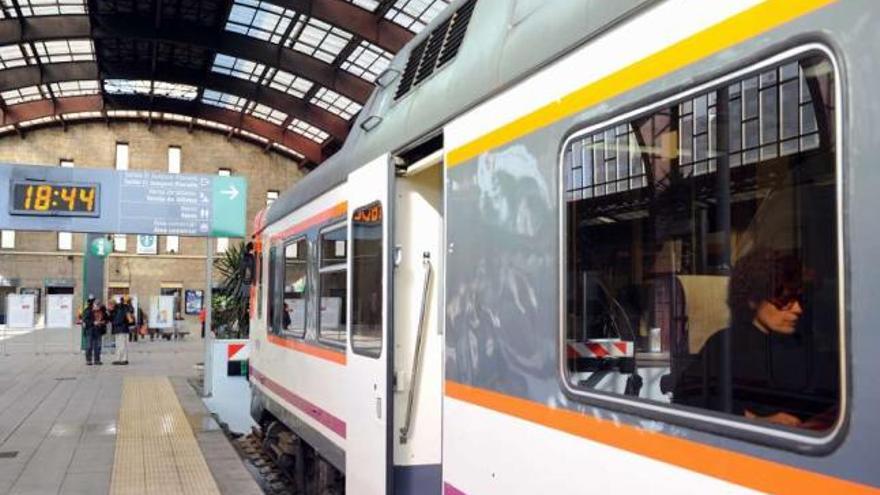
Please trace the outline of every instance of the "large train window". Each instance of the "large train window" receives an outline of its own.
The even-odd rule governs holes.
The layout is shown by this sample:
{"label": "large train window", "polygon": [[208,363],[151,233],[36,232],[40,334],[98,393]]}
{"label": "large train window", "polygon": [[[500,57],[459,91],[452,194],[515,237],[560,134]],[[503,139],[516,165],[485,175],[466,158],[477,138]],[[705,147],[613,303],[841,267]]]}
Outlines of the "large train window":
{"label": "large train window", "polygon": [[281,334],[297,337],[303,337],[305,333],[308,295],[307,271],[308,243],[306,238],[302,237],[285,243],[284,248],[284,268],[282,308],[280,313],[281,325]]}
{"label": "large train window", "polygon": [[566,384],[574,394],[672,405],[671,409],[646,408],[676,415],[695,408],[721,413],[704,415],[708,421],[773,433],[788,430],[803,439],[835,427],[841,408],[841,275],[839,231],[835,72],[828,56],[811,52],[760,67],[689,92],[637,114],[583,131],[565,142],[563,162],[565,182],[564,333],[561,348]]}
{"label": "large train window", "polygon": [[319,285],[320,289],[319,337],[322,341],[335,345],[346,345],[347,285],[347,226],[343,223],[328,228],[322,231],[319,236]]}
{"label": "large train window", "polygon": [[353,253],[352,270],[352,347],[354,352],[371,357],[380,357],[382,347],[383,269],[383,218],[381,202],[376,202],[355,210],[352,219]]}

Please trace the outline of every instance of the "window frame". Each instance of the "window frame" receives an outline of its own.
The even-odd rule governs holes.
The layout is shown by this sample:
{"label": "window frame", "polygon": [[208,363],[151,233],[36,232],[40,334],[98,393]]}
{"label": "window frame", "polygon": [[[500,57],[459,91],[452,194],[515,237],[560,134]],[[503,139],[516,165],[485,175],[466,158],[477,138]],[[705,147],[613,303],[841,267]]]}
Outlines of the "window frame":
{"label": "window frame", "polygon": [[379,282],[381,288],[380,293],[383,299],[380,304],[380,344],[378,354],[373,354],[365,350],[369,348],[355,345],[354,338],[355,334],[353,330],[354,322],[354,304],[356,296],[355,266],[356,242],[354,231],[355,225],[353,219],[354,214],[350,215],[351,223],[351,237],[350,253],[351,267],[349,279],[351,294],[349,304],[349,339],[353,353],[373,359],[378,359],[382,357],[386,339],[385,312],[385,299],[387,295],[385,291],[384,267],[384,249],[386,240],[385,223],[385,205],[381,200],[376,200],[356,208],[355,212],[375,206],[379,206],[382,216],[382,220],[379,226],[382,235],[380,243],[380,259],[383,264],[380,268],[381,275]]}
{"label": "window frame", "polygon": [[[557,269],[559,296],[558,304],[557,361],[557,379],[566,396],[577,403],[600,407],[735,438],[811,455],[822,455],[834,450],[844,437],[849,415],[849,363],[847,359],[848,310],[845,297],[848,281],[847,277],[843,183],[843,151],[846,145],[843,129],[843,115],[847,110],[842,99],[846,81],[834,52],[824,44],[812,42],[759,58],[753,57],[736,69],[672,93],[653,92],[625,110],[609,110],[596,118],[575,124],[565,133],[558,150],[556,167],[559,174],[557,189],[559,258]],[[762,70],[805,58],[810,54],[824,56],[831,65],[835,84],[833,98],[835,110],[834,118],[835,216],[838,225],[836,233],[838,291],[836,301],[838,307],[839,413],[833,426],[819,435],[753,422],[724,413],[630,397],[608,392],[575,387],[570,383],[566,360],[567,298],[561,295],[567,294],[567,231],[568,221],[565,182],[566,170],[565,153],[572,141],[648,114],[740,79],[759,74]]]}
{"label": "window frame", "polygon": [[[329,223],[318,230],[316,242],[318,247],[317,260],[317,279],[315,295],[318,305],[315,317],[316,323],[316,333],[318,342],[333,348],[342,349],[347,349],[349,329],[348,314],[350,302],[349,256],[350,250],[350,234],[347,221],[343,219]],[[340,340],[333,340],[323,337],[321,329],[321,320],[320,301],[322,289],[322,275],[328,273],[335,273],[340,271],[345,273],[346,286],[345,291],[346,295],[345,308],[341,308],[340,314],[346,319],[342,325],[344,334]],[[324,256],[321,239],[325,234],[339,230],[346,231],[346,246],[345,261],[324,267],[320,266]]]}
{"label": "window frame", "polygon": [[[284,338],[292,338],[300,340],[304,340],[308,332],[308,311],[310,306],[311,292],[311,285],[308,274],[310,261],[308,236],[305,234],[301,234],[282,240],[279,258],[277,251],[275,256],[276,262],[280,257],[281,263],[280,274],[281,290],[276,300],[277,305],[274,311],[274,319],[278,320],[278,329],[275,334]],[[299,243],[301,241],[305,241],[306,249],[306,254],[304,259],[306,270],[306,283],[304,293],[304,315],[303,327],[301,333],[290,331],[283,329],[281,323],[283,319],[282,315],[286,282],[286,268],[287,264],[286,252],[286,248],[291,245]]]}

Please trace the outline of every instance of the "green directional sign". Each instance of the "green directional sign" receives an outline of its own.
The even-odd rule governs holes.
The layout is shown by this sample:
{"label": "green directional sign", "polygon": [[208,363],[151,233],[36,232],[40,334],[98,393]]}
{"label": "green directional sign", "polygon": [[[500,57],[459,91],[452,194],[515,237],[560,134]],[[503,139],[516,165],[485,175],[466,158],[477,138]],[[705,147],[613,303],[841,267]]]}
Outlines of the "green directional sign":
{"label": "green directional sign", "polygon": [[110,255],[113,249],[113,245],[111,241],[110,241],[105,238],[101,237],[93,240],[90,244],[89,249],[92,255],[103,258]]}
{"label": "green directional sign", "polygon": [[247,195],[247,181],[241,177],[223,176],[213,177],[212,186],[212,196],[211,201],[212,211],[210,235],[218,237],[244,237],[246,230],[246,220],[245,216]]}

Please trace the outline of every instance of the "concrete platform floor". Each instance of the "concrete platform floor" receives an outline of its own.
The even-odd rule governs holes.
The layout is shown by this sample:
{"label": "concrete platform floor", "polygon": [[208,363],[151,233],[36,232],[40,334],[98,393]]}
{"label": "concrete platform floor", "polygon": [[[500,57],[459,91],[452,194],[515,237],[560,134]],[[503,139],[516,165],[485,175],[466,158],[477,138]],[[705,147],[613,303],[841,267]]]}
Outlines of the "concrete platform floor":
{"label": "concrete platform floor", "polygon": [[107,494],[110,488],[116,445],[116,437],[124,378],[134,376],[168,376],[202,452],[221,494],[258,494],[262,492],[187,380],[196,375],[194,365],[204,359],[201,339],[129,343],[129,366],[111,366],[112,354],[105,354],[103,366],[86,366],[83,354],[70,352],[70,333],[46,333],[39,342],[59,344],[38,347],[49,352],[34,353],[33,334],[10,338],[0,354],[0,494]]}

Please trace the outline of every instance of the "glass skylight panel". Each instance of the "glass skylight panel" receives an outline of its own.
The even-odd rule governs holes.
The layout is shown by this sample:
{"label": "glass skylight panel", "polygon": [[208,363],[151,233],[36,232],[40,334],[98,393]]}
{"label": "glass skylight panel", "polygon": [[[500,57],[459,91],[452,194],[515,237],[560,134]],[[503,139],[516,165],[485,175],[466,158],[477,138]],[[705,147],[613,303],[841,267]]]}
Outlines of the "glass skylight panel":
{"label": "glass skylight panel", "polygon": [[297,76],[288,72],[279,69],[275,71],[270,80],[269,85],[270,87],[297,97],[302,98],[312,87],[314,83],[306,79]]}
{"label": "glass skylight panel", "polygon": [[355,5],[371,12],[374,12],[376,8],[379,4],[379,1],[375,0],[347,0],[351,3]]}
{"label": "glass skylight panel", "polygon": [[324,142],[329,137],[328,133],[318,128],[298,119],[293,119],[288,127],[288,129],[320,144]]}
{"label": "glass skylight panel", "polygon": [[104,90],[110,94],[149,95],[150,91],[151,81],[147,80],[110,79],[104,80]]}
{"label": "glass skylight panel", "polygon": [[153,94],[157,96],[162,96],[166,97],[191,101],[197,98],[198,88],[194,86],[184,84],[172,83],[161,81],[155,81],[153,84]]}
{"label": "glass skylight panel", "polygon": [[92,40],[84,39],[77,39],[73,40],[38,41],[33,43],[36,52],[42,63],[53,63],[95,60],[95,54]]}
{"label": "glass skylight panel", "polygon": [[202,101],[207,104],[224,108],[237,112],[241,111],[246,103],[246,99],[238,96],[207,89],[203,92]]}
{"label": "glass skylight panel", "polygon": [[28,65],[32,58],[32,54],[29,46],[25,45],[11,44],[13,45],[8,45],[0,46],[0,69],[5,69],[20,66]]}
{"label": "glass skylight panel", "polygon": [[357,48],[355,48],[346,60],[341,66],[341,68],[372,83],[389,65],[392,58],[392,54],[367,41],[361,41]]}
{"label": "glass skylight panel", "polygon": [[51,83],[49,86],[53,94],[58,98],[92,95],[99,93],[100,90],[98,81],[94,80],[79,80],[77,81],[63,81],[55,83]]}
{"label": "glass skylight panel", "polygon": [[273,123],[277,125],[282,125],[289,115],[285,113],[262,104],[256,104],[254,108],[249,113],[256,117]]}
{"label": "glass skylight panel", "polygon": [[361,110],[362,105],[346,97],[327,88],[322,87],[315,95],[310,102],[335,114],[347,120],[351,119],[355,114]]}
{"label": "glass skylight panel", "polygon": [[229,18],[225,28],[229,31],[235,32],[276,44],[280,43],[282,38],[287,31],[296,13],[291,10],[270,3],[252,0],[236,0],[230,12]]}
{"label": "glass skylight panel", "polygon": [[218,53],[215,58],[211,71],[235,77],[253,82],[258,82],[264,74],[265,69],[265,65],[249,60],[233,57]]}
{"label": "glass skylight panel", "polygon": [[420,32],[429,23],[441,12],[448,6],[449,0],[397,0],[385,15],[386,18],[416,33]]}
{"label": "glass skylight panel", "polygon": [[[298,51],[314,57],[331,64],[353,36],[348,32],[317,19],[309,18],[296,40],[287,39],[284,45]],[[299,32],[299,24],[292,33]]]}
{"label": "glass skylight panel", "polygon": [[[86,14],[87,9],[85,0],[16,0],[24,17],[36,16],[55,15]],[[2,0],[3,7],[12,7],[12,0]],[[14,10],[7,8],[10,13],[10,17],[15,17]]]}
{"label": "glass skylight panel", "polygon": [[45,87],[35,86],[29,86],[0,92],[0,97],[6,105],[13,105],[48,98]]}

